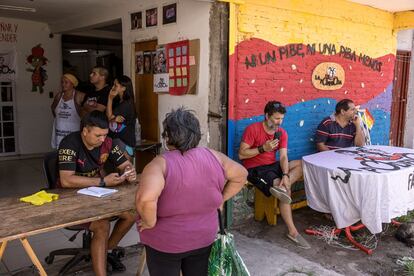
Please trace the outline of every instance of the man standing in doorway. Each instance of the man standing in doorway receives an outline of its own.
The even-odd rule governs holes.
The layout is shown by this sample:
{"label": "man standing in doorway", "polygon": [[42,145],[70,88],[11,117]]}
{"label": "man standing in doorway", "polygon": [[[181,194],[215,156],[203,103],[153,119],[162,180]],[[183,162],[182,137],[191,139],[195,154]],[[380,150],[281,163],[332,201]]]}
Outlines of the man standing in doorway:
{"label": "man standing in doorway", "polygon": [[365,137],[360,125],[360,119],[357,113],[357,108],[351,99],[343,99],[336,104],[335,113],[328,117],[324,118],[317,128],[316,135],[316,145],[318,151],[324,151],[341,148],[355,146],[364,146],[365,142]]}
{"label": "man standing in doorway", "polygon": [[[259,189],[267,196],[276,196],[279,200],[279,206],[282,217],[288,228],[287,238],[298,246],[307,249],[311,247],[308,243],[298,232],[294,224],[292,216],[291,204],[291,183],[294,183],[303,176],[301,160],[288,161],[287,151],[288,137],[287,133],[284,129],[280,127],[284,118],[286,111],[285,107],[279,101],[269,101],[264,108],[264,121],[254,123],[250,125],[245,129],[240,146],[239,153],[239,158],[248,171],[248,180]],[[276,152],[279,151],[280,160],[276,162]]]}
{"label": "man standing in doorway", "polygon": [[107,105],[109,92],[110,92],[111,88],[107,83],[109,74],[107,69],[102,67],[97,66],[92,69],[90,76],[90,83],[94,85],[95,90],[87,94],[84,101],[82,112],[82,116],[93,111],[93,110],[97,110],[103,112],[105,111]]}

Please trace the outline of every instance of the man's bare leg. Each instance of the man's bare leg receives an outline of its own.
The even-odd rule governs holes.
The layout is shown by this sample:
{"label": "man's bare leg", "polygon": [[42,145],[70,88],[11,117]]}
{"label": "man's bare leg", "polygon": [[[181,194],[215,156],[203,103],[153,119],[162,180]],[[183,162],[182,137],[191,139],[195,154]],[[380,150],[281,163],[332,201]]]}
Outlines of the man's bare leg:
{"label": "man's bare leg", "polygon": [[93,233],[91,244],[91,253],[93,268],[95,275],[100,276],[106,276],[106,260],[109,231],[110,229],[108,220],[104,219],[104,220],[95,221],[91,223],[89,228]]}
{"label": "man's bare leg", "polygon": [[115,248],[121,240],[131,228],[132,226],[136,221],[136,216],[135,214],[128,211],[127,211],[117,216],[119,217],[119,218],[115,225],[108,242],[108,250],[111,250]]}
{"label": "man's bare leg", "polygon": [[[298,233],[298,232],[294,224],[293,219],[292,213],[291,206],[290,204],[282,203],[281,201],[277,201],[279,202],[279,207],[281,215],[288,229],[289,235],[290,235],[295,238]],[[277,178],[275,178],[273,184],[274,186],[278,186],[280,182],[281,179]],[[291,196],[291,194],[290,190],[286,192]]]}
{"label": "man's bare leg", "polygon": [[293,160],[289,162],[289,176],[290,182],[292,185],[297,181],[302,178],[303,175],[302,162],[301,160]]}

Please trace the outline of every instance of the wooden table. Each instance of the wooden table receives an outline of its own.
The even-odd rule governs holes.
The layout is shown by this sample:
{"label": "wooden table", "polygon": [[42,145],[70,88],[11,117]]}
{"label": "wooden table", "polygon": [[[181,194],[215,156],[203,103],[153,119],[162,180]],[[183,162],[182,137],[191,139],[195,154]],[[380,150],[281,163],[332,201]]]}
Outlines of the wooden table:
{"label": "wooden table", "polygon": [[13,197],[0,199],[0,259],[1,260],[8,242],[19,238],[27,254],[42,276],[47,275],[39,260],[28,242],[27,238],[34,235],[84,223],[112,217],[118,215],[124,211],[135,210],[135,198],[136,184],[125,184],[114,188],[118,189],[118,193],[102,198],[98,198],[82,195],[76,193],[77,189],[61,189],[51,190],[51,192],[59,194],[59,200],[39,206],[35,206],[27,203],[20,202],[19,198]]}

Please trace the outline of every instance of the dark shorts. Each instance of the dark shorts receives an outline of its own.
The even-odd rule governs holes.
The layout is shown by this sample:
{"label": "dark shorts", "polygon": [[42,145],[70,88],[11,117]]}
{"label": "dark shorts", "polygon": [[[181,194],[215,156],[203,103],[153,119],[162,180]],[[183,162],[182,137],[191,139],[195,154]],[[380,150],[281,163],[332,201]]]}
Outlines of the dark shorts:
{"label": "dark shorts", "polygon": [[159,251],[146,245],[146,258],[148,270],[151,276],[162,276],[166,275],[173,276],[185,275],[192,276],[208,276],[208,262],[212,245],[202,248],[182,253],[167,253]]}
{"label": "dark shorts", "polygon": [[250,182],[260,190],[267,196],[271,196],[270,189],[273,185],[273,180],[277,178],[282,178],[283,174],[280,164],[280,162],[276,162],[268,165],[259,166],[252,168],[248,169],[248,181]]}

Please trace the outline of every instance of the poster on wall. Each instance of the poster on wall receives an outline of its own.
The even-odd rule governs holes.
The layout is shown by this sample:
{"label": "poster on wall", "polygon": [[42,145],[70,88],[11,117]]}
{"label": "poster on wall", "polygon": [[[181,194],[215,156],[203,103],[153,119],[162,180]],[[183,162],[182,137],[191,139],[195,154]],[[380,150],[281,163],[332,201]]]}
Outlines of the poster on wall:
{"label": "poster on wall", "polygon": [[154,92],[169,92],[169,74],[167,73],[163,73],[159,74],[154,74]]}
{"label": "poster on wall", "polygon": [[16,81],[16,73],[17,69],[16,58],[16,51],[14,50],[2,51],[0,49],[0,81]]}
{"label": "poster on wall", "polygon": [[143,73],[146,74],[151,74],[152,72],[152,51],[145,51],[143,55],[144,64]]}
{"label": "poster on wall", "polygon": [[156,52],[156,63],[155,74],[166,73],[167,73],[166,53],[165,47],[162,45],[161,45],[157,47]]}
{"label": "poster on wall", "polygon": [[163,7],[163,25],[167,24],[174,23],[176,22],[177,14],[177,5],[176,3],[168,5],[164,6]]}
{"label": "poster on wall", "polygon": [[131,13],[131,30],[140,29],[142,29],[142,12]]}
{"label": "poster on wall", "polygon": [[136,74],[143,74],[144,72],[143,68],[144,60],[143,51],[139,51],[135,53],[135,70]]}
{"label": "poster on wall", "polygon": [[155,74],[156,74],[157,66],[158,66],[157,55],[156,51],[152,51],[154,52],[151,52],[152,70],[152,73]]}
{"label": "poster on wall", "polygon": [[27,63],[31,65],[33,67],[25,69],[28,70],[26,71],[32,72],[31,81],[32,79],[32,92],[36,92],[39,91],[39,93],[43,93],[44,90],[43,87],[48,77],[47,72],[43,67],[47,64],[48,60],[44,55],[44,50],[41,46],[41,44],[38,44],[31,49],[31,54],[26,58]]}
{"label": "poster on wall", "polygon": [[158,16],[158,8],[154,8],[146,10],[146,27],[150,27],[157,26]]}
{"label": "poster on wall", "polygon": [[180,42],[171,43],[166,45],[167,59],[169,79],[169,91],[171,95],[182,95],[186,93],[188,89],[189,81],[189,40],[179,41]]}

